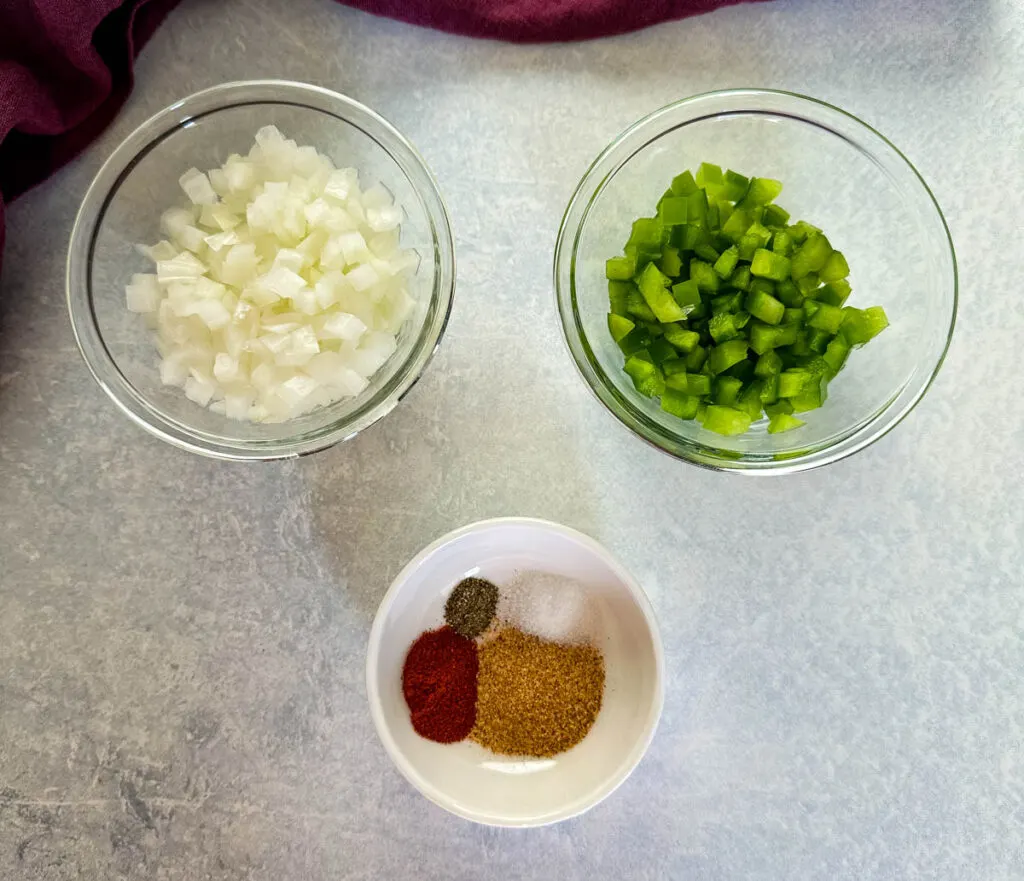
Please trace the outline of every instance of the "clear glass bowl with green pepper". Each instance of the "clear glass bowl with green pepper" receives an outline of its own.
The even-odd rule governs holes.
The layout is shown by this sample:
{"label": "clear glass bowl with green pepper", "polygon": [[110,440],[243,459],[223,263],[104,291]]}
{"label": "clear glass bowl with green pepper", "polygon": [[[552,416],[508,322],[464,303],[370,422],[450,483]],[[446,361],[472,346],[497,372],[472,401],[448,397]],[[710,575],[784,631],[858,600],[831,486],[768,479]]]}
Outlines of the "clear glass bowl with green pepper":
{"label": "clear glass bowl with green pepper", "polygon": [[828,464],[860,450],[893,428],[924,395],[944,358],[953,329],[957,299],[956,257],[942,213],[924,181],[906,158],[879,133],[843,110],[804,96],[762,90],[733,90],[696,96],[668,106],[635,123],[604,150],[587,171],[566,209],[555,250],[554,277],[559,311],[570,352],[589,387],[623,424],[652,444],[677,457],[710,468],[751,473],[788,473]]}

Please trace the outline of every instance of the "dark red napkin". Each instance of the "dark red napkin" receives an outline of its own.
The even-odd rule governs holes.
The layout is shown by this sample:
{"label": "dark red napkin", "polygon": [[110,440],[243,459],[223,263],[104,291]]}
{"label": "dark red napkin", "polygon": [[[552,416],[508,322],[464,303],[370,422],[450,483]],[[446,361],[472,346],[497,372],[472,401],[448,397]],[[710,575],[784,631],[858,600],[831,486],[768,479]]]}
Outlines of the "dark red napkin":
{"label": "dark red napkin", "polygon": [[[4,204],[51,174],[81,150],[109,123],[131,90],[133,58],[177,0],[0,0],[0,262],[4,238]],[[460,34],[517,41],[561,41],[583,39],[641,28],[665,20],[701,13],[743,0],[342,0],[369,12]]]}
{"label": "dark red napkin", "polygon": [[549,42],[581,40],[633,31],[664,21],[696,15],[747,0],[340,0],[346,4],[373,13],[419,25],[464,35],[520,42]]}

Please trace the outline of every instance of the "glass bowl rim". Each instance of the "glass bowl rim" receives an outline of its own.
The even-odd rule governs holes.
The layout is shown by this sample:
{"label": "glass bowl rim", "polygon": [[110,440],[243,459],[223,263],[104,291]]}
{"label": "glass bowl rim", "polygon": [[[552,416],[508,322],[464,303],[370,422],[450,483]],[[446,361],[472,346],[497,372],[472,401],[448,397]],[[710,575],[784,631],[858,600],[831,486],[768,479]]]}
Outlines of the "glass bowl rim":
{"label": "glass bowl rim", "polygon": [[[775,475],[801,472],[833,463],[864,449],[891,431],[912,411],[932,385],[948,352],[958,313],[958,271],[955,251],[948,225],[935,196],[915,166],[889,139],[853,114],[823,100],[790,91],[750,87],[708,91],[671,102],[640,118],[615,137],[587,167],[568,203],[559,226],[553,260],[553,287],[564,341],[577,370],[592,393],[621,424],[645,442],[672,457],[711,470],[754,475]],[[892,408],[905,389],[895,395],[885,406],[850,433],[825,446],[772,459],[748,459],[731,451],[717,450],[670,433],[654,424],[640,409],[609,386],[586,338],[578,312],[575,284],[575,261],[579,240],[593,204],[609,182],[636,154],[670,131],[709,118],[752,114],[793,115],[769,103],[788,103],[805,111],[796,121],[808,122],[843,140],[849,140],[829,123],[829,116],[842,119],[892,153],[892,157],[920,188],[941,226],[948,250],[951,288],[951,307],[943,348],[922,382],[894,413]],[[696,110],[688,118],[673,119],[675,113],[689,109]],[[875,160],[876,153],[857,143],[856,147]],[[770,102],[763,106],[737,106],[758,100]],[[626,146],[632,147],[623,158],[613,158]],[[707,108],[706,104],[733,103],[738,105]]]}
{"label": "glass bowl rim", "polygon": [[[418,150],[398,129],[370,107],[336,91],[303,82],[273,79],[224,82],[178,99],[141,123],[118,144],[93,177],[76,215],[69,242],[65,279],[67,308],[77,346],[93,378],[122,413],[147,432],[176,447],[211,458],[248,461],[294,458],[319,451],[353,437],[388,414],[417,382],[436,351],[447,326],[453,305],[456,271],[454,242],[449,213],[434,175]],[[160,411],[127,379],[106,346],[96,317],[91,279],[94,243],[108,206],[133,166],[163,139],[196,119],[236,107],[263,104],[284,104],[327,115],[354,127],[375,142],[399,167],[407,177],[426,216],[432,240],[433,256],[435,272],[426,315],[410,354],[386,383],[351,414],[302,433],[268,441],[216,438]],[[363,127],[368,122],[377,132]]]}

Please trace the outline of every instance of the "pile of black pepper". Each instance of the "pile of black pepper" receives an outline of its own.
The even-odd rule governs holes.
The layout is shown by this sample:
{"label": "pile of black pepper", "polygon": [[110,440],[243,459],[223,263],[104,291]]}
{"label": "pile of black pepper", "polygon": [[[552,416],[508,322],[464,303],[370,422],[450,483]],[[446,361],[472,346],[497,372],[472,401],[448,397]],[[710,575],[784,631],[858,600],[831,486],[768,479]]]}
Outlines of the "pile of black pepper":
{"label": "pile of black pepper", "polygon": [[448,597],[444,610],[445,622],[459,635],[471,639],[483,634],[491,624],[496,614],[499,592],[496,585],[482,578],[470,577],[459,582]]}

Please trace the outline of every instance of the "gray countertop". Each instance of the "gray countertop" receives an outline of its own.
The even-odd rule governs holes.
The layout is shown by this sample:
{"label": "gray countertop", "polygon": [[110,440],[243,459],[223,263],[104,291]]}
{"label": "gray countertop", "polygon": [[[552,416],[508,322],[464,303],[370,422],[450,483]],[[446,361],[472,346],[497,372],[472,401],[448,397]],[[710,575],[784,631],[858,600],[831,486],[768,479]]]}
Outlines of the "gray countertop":
{"label": "gray countertop", "polygon": [[[303,881],[416,877],[436,879],[973,879],[999,881],[1024,878],[1024,413],[1017,388],[1024,315],[1021,197],[1024,192],[1024,7],[1016,0],[777,0],[582,45],[524,47],[466,40],[371,17],[321,0],[185,0],[141,55],[135,92],[114,125],[76,162],[10,207],[0,315],[0,878]],[[946,212],[961,264],[961,311],[948,361],[922,405],[892,434],[850,460],[804,475],[759,481],[714,474],[678,463],[634,439],[603,410],[578,378],[561,341],[550,284],[550,260],[560,213],[585,166],[612,137],[641,114],[689,93],[748,84],[805,91],[849,109],[885,133],[916,163]],[[226,79],[290,77],[339,89],[377,108],[420,146],[450,203],[460,265],[455,310],[440,352],[415,390],[391,416],[353,441],[304,460],[260,466],[227,465],[183,454],[145,435],[117,413],[88,375],[74,346],[64,307],[64,253],[75,209],[99,163],[131,128],[175,98]],[[364,647],[373,613],[390,580],[416,551],[446,530],[503,513],[565,521],[607,543],[647,588],[662,623],[669,677],[664,717],[648,756],[616,795],[580,819],[533,832],[485,829],[451,817],[419,796],[391,766],[372,729],[363,686]]]}

